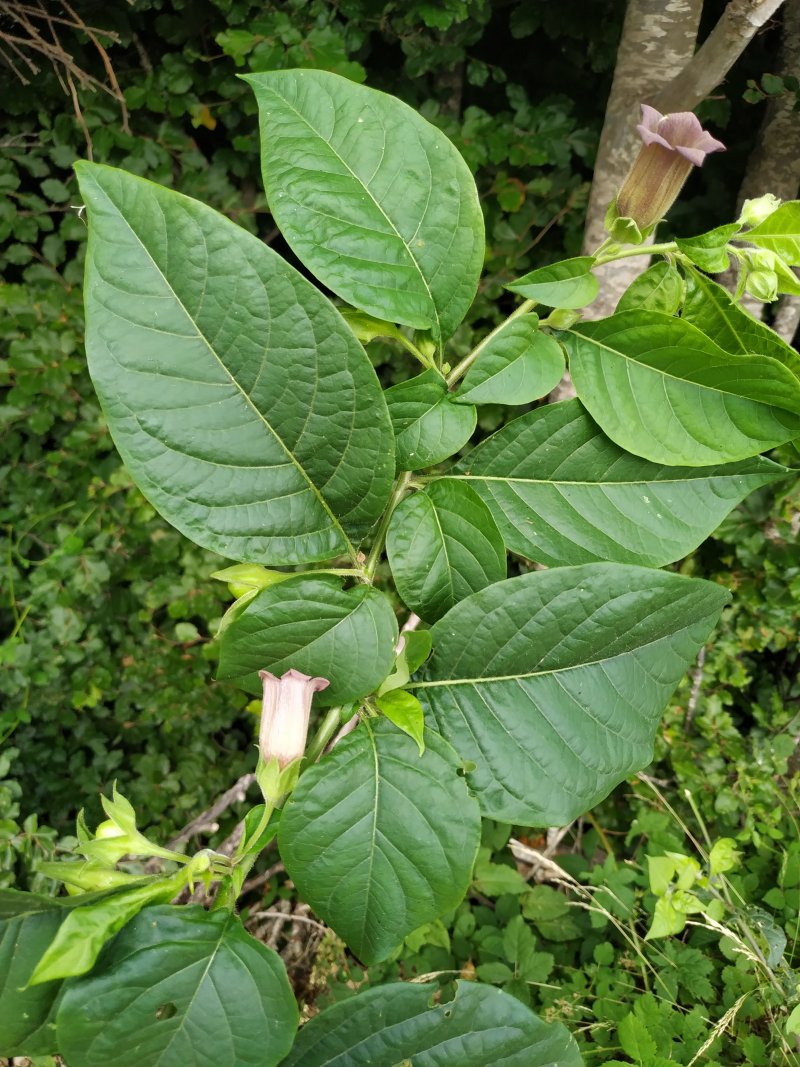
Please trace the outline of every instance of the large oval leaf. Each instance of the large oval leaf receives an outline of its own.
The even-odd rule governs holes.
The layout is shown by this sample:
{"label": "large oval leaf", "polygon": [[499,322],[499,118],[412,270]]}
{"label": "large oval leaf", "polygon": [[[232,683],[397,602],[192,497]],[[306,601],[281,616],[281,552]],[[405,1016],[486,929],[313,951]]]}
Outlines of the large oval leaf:
{"label": "large oval leaf", "polygon": [[637,567],[600,563],[527,574],[491,586],[459,603],[432,628],[433,655],[424,669],[423,680],[410,685],[440,731],[476,769],[468,777],[486,817],[526,825],[564,825],[602,799],[620,780],[650,762],[657,723],[672,692],[708,636],[730,594],[716,584]]}
{"label": "large oval leaf", "polygon": [[624,451],[607,438],[576,399],[540,408],[513,420],[459,461],[450,474],[461,477],[481,496],[493,514],[508,550],[550,566],[605,560],[659,567],[684,557],[707,538],[736,504],[757,488],[790,474],[788,469],[761,457],[712,467],[677,467],[658,465]]}
{"label": "large oval leaf", "polygon": [[372,692],[389,673],[394,663],[398,629],[392,606],[383,593],[364,584],[343,591],[341,580],[331,575],[297,575],[260,591],[222,634],[218,678],[235,679],[238,685],[254,693],[262,691],[257,671],[265,669],[279,675],[292,668],[310,675],[327,678],[332,684],[315,698],[319,706],[330,706],[357,699]]}
{"label": "large oval leaf", "polygon": [[478,495],[463,482],[446,479],[432,483],[427,489],[402,501],[392,515],[386,543],[388,557],[398,592],[407,606],[427,621],[435,621],[461,599],[506,576],[506,551],[499,531],[490,511]]}
{"label": "large oval leaf", "polygon": [[544,1023],[516,998],[482,983],[458,981],[454,1000],[435,1004],[436,986],[396,983],[374,987],[322,1011],[301,1028],[292,1051],[281,1067],[396,1067],[409,1062],[418,1067],[467,1067],[581,1067],[582,1059],[572,1037],[561,1023]]}
{"label": "large oval leaf", "polygon": [[564,373],[565,363],[562,349],[550,335],[539,330],[537,315],[527,315],[509,320],[487,338],[476,360],[469,369],[454,398],[459,403],[493,403],[516,405],[529,403],[546,395],[557,385]]}
{"label": "large oval leaf", "polygon": [[457,905],[466,892],[480,839],[480,809],[458,773],[460,760],[451,747],[430,729],[425,732],[425,752],[421,757],[416,743],[386,720],[368,720],[336,746],[330,755],[304,773],[285,808],[278,831],[281,856],[300,894],[366,964],[387,958],[408,933]]}
{"label": "large oval leaf", "polygon": [[456,403],[449,393],[444,379],[438,371],[430,369],[415,377],[391,387],[386,392],[385,397],[396,438],[397,467],[401,470],[418,470],[438,463],[451,456],[469,440],[476,426],[477,414],[474,406]]}
{"label": "large oval leaf", "polygon": [[435,337],[447,338],[463,318],[474,297],[484,258],[484,224],[475,183],[463,158],[443,134],[400,100],[322,70],[291,70],[247,75],[259,103],[264,184],[273,216],[293,250],[314,275],[347,302],[382,319],[432,331]]}
{"label": "large oval leaf", "polygon": [[657,312],[633,310],[576,327],[562,335],[570,357],[570,371],[578,396],[607,435],[621,447],[656,463],[697,466],[740,460],[800,436],[800,383],[791,372],[770,357],[729,355],[690,323]]}
{"label": "large oval leaf", "polygon": [[305,279],[260,241],[203,204],[121,171],[82,162],[76,166],[90,224],[85,290],[89,368],[115,442],[136,483],[166,519],[199,544],[234,559],[285,564],[332,558],[366,533],[386,503],[393,473],[391,430],[380,388],[364,350],[331,304]]}
{"label": "large oval leaf", "polygon": [[1,890],[0,895],[0,1057],[33,1056],[58,1052],[54,1008],[62,986],[59,980],[25,989],[38,961],[53,940],[69,910],[59,900],[11,890]]}
{"label": "large oval leaf", "polygon": [[741,239],[774,252],[782,258],[790,265],[800,266],[800,201],[794,200],[784,203],[759,224],[741,235]]}
{"label": "large oval leaf", "polygon": [[202,1067],[210,1063],[252,1067],[275,1067],[291,1048],[299,1013],[281,960],[276,953],[246,933],[237,917],[225,911],[207,912],[199,906],[176,907],[167,905],[149,908],[135,917],[103,952],[91,976],[66,982],[57,1017],[58,1048],[68,1063],[81,1067]]}

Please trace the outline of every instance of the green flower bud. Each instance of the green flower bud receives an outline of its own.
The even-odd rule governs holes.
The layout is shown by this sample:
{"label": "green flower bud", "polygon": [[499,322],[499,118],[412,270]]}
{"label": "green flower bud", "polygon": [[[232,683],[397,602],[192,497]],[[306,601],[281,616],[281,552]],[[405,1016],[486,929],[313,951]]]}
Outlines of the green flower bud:
{"label": "green flower bud", "polygon": [[745,200],[738,221],[742,226],[754,227],[761,223],[781,205],[782,201],[771,193],[767,193],[757,198]]}

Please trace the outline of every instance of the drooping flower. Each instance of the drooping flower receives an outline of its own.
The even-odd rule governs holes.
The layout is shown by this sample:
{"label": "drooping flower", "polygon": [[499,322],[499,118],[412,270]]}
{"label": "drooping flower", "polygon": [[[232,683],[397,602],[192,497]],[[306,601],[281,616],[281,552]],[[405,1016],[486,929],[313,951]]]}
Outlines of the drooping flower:
{"label": "drooping flower", "polygon": [[618,195],[616,202],[616,214],[620,219],[631,219],[642,234],[653,227],[666,213],[674,202],[693,167],[702,165],[707,154],[725,149],[724,145],[704,129],[695,115],[689,111],[663,115],[652,106],[641,104],[642,120],[637,129],[643,143],[638,155]]}
{"label": "drooping flower", "polygon": [[306,745],[311,705],[313,694],[323,690],[330,684],[326,678],[311,677],[291,668],[280,679],[266,670],[259,671],[263,687],[262,711],[259,734],[259,747],[263,761],[267,765],[274,757],[282,769],[303,755]]}

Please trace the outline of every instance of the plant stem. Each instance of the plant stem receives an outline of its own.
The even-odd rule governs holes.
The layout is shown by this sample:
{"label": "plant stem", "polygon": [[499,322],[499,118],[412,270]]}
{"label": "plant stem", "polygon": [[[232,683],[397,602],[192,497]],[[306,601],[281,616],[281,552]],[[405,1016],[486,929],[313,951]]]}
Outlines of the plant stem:
{"label": "plant stem", "polygon": [[536,306],[537,302],[533,300],[526,300],[499,325],[482,339],[474,349],[456,365],[447,377],[447,384],[450,388],[463,376],[485,347],[508,322],[524,315],[531,311]]}
{"label": "plant stem", "polygon": [[663,254],[676,251],[677,247],[676,242],[667,242],[660,244],[656,244],[644,246],[639,246],[629,249],[625,249],[606,255],[599,255],[595,262],[595,266],[600,266],[620,259],[643,255],[648,255]]}
{"label": "plant stem", "polygon": [[341,714],[341,708],[337,706],[330,709],[327,713],[306,751],[304,759],[308,765],[313,764],[319,757],[339,726]]}
{"label": "plant stem", "polygon": [[364,581],[371,583],[378,565],[384,546],[390,520],[394,510],[405,494],[413,477],[413,472],[405,471],[397,479],[391,497],[382,516],[371,548],[364,567]]}

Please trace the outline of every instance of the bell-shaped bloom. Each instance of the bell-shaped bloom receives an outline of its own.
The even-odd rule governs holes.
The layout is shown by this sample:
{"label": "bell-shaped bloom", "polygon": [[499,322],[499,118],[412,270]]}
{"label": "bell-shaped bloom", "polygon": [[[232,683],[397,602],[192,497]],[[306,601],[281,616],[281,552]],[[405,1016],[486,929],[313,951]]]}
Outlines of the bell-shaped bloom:
{"label": "bell-shaped bloom", "polygon": [[266,670],[258,671],[263,687],[262,711],[259,734],[260,752],[265,765],[275,758],[282,769],[303,755],[305,751],[312,698],[314,693],[324,690],[330,683],[326,678],[311,677],[291,668],[280,679]]}
{"label": "bell-shaped bloom", "polygon": [[637,129],[643,143],[638,155],[618,195],[616,202],[616,215],[622,218],[631,219],[642,233],[655,225],[666,213],[674,202],[693,167],[702,165],[707,154],[725,149],[724,145],[704,130],[696,116],[689,111],[663,115],[651,106],[641,104],[642,120]]}

